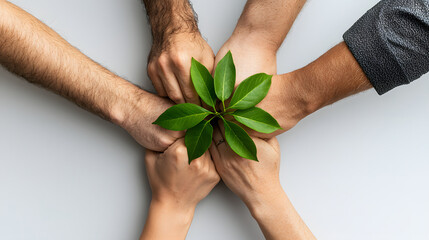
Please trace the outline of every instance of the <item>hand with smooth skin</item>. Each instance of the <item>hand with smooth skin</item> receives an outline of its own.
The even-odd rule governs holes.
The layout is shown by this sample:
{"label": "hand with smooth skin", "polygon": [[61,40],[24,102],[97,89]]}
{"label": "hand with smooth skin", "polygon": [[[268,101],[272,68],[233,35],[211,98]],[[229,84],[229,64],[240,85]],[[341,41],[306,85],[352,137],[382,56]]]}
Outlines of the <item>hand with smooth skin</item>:
{"label": "hand with smooth skin", "polygon": [[280,154],[279,145],[276,138],[272,138],[266,141],[258,138],[253,138],[258,150],[258,162],[242,158],[236,154],[228,147],[221,134],[220,130],[217,127],[214,132],[214,142],[219,145],[212,144],[210,150],[214,162],[217,170],[223,181],[228,187],[232,191],[240,197],[249,209],[252,215],[258,223],[266,239],[271,240],[287,240],[316,239],[298,214],[289,200],[280,183],[279,176]]}
{"label": "hand with smooth skin", "polygon": [[152,200],[150,205],[149,212],[141,238],[143,240],[183,240],[186,236],[192,221],[196,205],[204,198],[205,198],[220,180],[208,151],[201,157],[188,164],[187,150],[183,139],[179,139],[163,153],[157,153],[147,150],[145,160],[146,168],[152,192]]}
{"label": "hand with smooth skin", "polygon": [[153,43],[151,51],[148,60],[148,74],[155,88],[160,96],[167,96],[176,103],[187,103],[201,104],[190,77],[191,58],[194,58],[207,67],[210,72],[212,71],[214,62],[214,54],[212,49],[202,37],[199,31],[192,7],[188,0],[168,0],[164,1],[152,0],[144,0],[152,31]]}
{"label": "hand with smooth skin", "polygon": [[183,136],[183,132],[178,132],[166,130],[151,123],[164,111],[173,104],[169,101],[147,92],[114,74],[90,59],[72,46],[53,30],[31,15],[8,1],[0,1],[0,63],[7,69],[34,84],[41,86],[62,96],[72,101],[78,105],[124,128],[143,146],[156,151],[163,151],[178,138]]}
{"label": "hand with smooth skin", "polygon": [[248,0],[245,6],[242,14],[231,37],[227,40],[216,55],[215,63],[217,64],[225,55],[230,50],[232,54],[236,68],[236,86],[246,78],[257,73],[277,74],[277,69],[276,54],[299,13],[306,1],[307,0]]}

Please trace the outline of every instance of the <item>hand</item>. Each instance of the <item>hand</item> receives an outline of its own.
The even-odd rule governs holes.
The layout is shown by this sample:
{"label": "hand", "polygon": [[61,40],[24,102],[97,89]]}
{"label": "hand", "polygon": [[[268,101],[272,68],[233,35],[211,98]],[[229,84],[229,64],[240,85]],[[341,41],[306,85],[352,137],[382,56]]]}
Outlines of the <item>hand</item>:
{"label": "hand", "polygon": [[242,199],[249,209],[252,215],[258,223],[267,240],[279,240],[290,239],[299,240],[316,239],[297,213],[281,186],[279,178],[279,170],[280,158],[279,145],[275,137],[266,141],[257,138],[253,138],[258,150],[258,156],[259,162],[257,162],[242,158],[237,155],[223,142],[223,138],[219,129],[215,129],[214,136],[214,143],[222,142],[217,146],[213,143],[210,150],[218,172],[227,186]]}
{"label": "hand", "polygon": [[306,0],[294,0],[290,1],[278,0],[271,0],[267,1],[261,0],[248,0],[238,21],[235,29],[232,35],[219,51],[216,56],[216,65],[226,53],[231,50],[236,65],[237,79],[237,85],[246,78],[254,74],[259,73],[276,74],[277,70],[276,65],[276,53],[283,42],[297,16],[304,4]]}
{"label": "hand", "polygon": [[207,67],[210,72],[213,70],[214,54],[211,48],[205,40],[201,36],[199,32],[195,32],[189,33],[185,32],[171,35],[168,39],[168,43],[164,43],[162,47],[158,44],[154,44],[149,57],[148,66],[148,74],[155,88],[160,96],[167,96],[176,103],[182,103],[186,102],[200,105],[201,104],[190,77],[191,58],[194,58]]}
{"label": "hand", "polygon": [[221,48],[217,54],[215,60],[216,65],[225,55],[229,51],[231,51],[236,68],[236,86],[248,77],[257,73],[276,74],[277,70],[276,59],[276,47],[273,45],[267,44],[268,40],[260,37],[253,34],[239,31],[239,33],[234,33],[231,37]]}
{"label": "hand", "polygon": [[269,91],[267,95],[257,106],[257,107],[261,108],[271,114],[278,122],[282,128],[281,129],[270,134],[266,134],[247,129],[250,135],[262,138],[272,138],[292,128],[302,119],[311,113],[315,111],[311,100],[309,102],[308,94],[299,86],[298,82],[302,81],[296,74],[292,73],[280,75],[274,75],[272,79],[272,83]]}
{"label": "hand", "polygon": [[254,132],[251,132],[252,135],[264,138],[268,138],[279,134],[290,129],[302,119],[308,115],[323,107],[349,96],[371,88],[372,86],[350,51],[344,42],[342,42],[308,65],[293,72],[281,75],[273,76],[272,84],[267,96],[257,106],[269,112],[279,123],[283,129],[268,135]]}
{"label": "hand", "polygon": [[201,157],[192,161],[190,165],[188,162],[187,149],[184,143],[184,139],[179,139],[163,153],[159,154],[147,150],[146,157],[146,166],[150,184],[152,191],[152,201],[159,203],[171,205],[181,209],[194,209],[198,202],[207,196],[217,183],[219,182],[220,178],[211,159],[209,152],[207,152]]}
{"label": "hand", "polygon": [[128,106],[126,106],[127,110],[120,119],[122,119],[118,124],[130,133],[138,143],[147,148],[154,151],[164,151],[179,138],[184,137],[184,132],[168,130],[152,123],[167,109],[174,104],[169,100],[141,90],[140,89],[138,94],[133,95],[135,99],[128,101]]}
{"label": "hand", "polygon": [[156,240],[162,240],[167,239],[172,240],[185,238],[191,223],[197,203],[209,194],[209,193],[220,180],[210,156],[207,152],[201,157],[192,161],[189,166],[188,162],[187,149],[182,138],[173,144],[163,153],[156,153],[148,150],[146,153],[146,168],[152,192],[152,200],[150,205],[148,217],[142,234],[141,239]]}
{"label": "hand", "polygon": [[258,156],[259,162],[254,161],[242,158],[232,151],[224,141],[220,131],[217,127],[213,134],[214,143],[222,142],[216,146],[216,144],[211,144],[210,151],[217,170],[223,181],[229,188],[243,200],[246,204],[250,208],[269,196],[271,196],[283,191],[280,184],[279,175],[280,151],[278,142],[275,137],[266,141],[258,138],[252,138],[256,145],[258,152]]}

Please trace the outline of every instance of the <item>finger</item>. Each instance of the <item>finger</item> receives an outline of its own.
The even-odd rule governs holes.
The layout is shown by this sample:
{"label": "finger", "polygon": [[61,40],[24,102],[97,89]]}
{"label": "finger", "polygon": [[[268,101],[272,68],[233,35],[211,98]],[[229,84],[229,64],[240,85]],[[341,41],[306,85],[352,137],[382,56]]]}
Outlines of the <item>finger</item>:
{"label": "finger", "polygon": [[209,151],[213,161],[216,162],[220,160],[220,154],[218,150],[214,141],[212,141],[212,144],[210,146]]}
{"label": "finger", "polygon": [[159,96],[163,97],[167,97],[168,96],[166,90],[163,85],[162,81],[158,76],[154,78],[150,78],[152,79],[152,83],[155,89]]}
{"label": "finger", "polygon": [[188,71],[184,71],[184,69],[180,69],[176,67],[176,71],[175,75],[178,80],[182,93],[186,102],[195,104],[199,105],[201,104],[197,93],[191,80],[191,77],[189,73],[188,75],[189,69]]}
{"label": "finger", "polygon": [[[216,144],[216,140],[213,140],[211,145],[209,149],[209,151],[216,168],[220,166],[222,166],[222,160],[221,155],[218,148],[217,148]],[[215,127],[214,132],[214,133],[219,131],[218,127]],[[219,140],[219,137],[217,137],[217,140]]]}
{"label": "finger", "polygon": [[225,138],[225,133],[224,124],[222,120],[219,120],[218,123],[219,128],[221,135],[223,138],[224,140]]}
{"label": "finger", "polygon": [[159,75],[161,79],[168,96],[171,100],[177,104],[181,103],[185,103],[185,101],[178,82],[174,74],[170,70],[165,67],[161,67],[162,69],[161,73]]}
{"label": "finger", "polygon": [[223,137],[220,129],[219,128],[215,128],[213,134],[213,139],[216,147],[219,153],[219,156],[222,158],[226,154],[229,149],[227,148],[227,144],[224,137]]}
{"label": "finger", "polygon": [[162,81],[159,77],[157,73],[155,65],[151,64],[149,64],[148,67],[148,75],[151,80],[153,85],[159,96],[166,97],[167,95],[165,88],[163,86]]}

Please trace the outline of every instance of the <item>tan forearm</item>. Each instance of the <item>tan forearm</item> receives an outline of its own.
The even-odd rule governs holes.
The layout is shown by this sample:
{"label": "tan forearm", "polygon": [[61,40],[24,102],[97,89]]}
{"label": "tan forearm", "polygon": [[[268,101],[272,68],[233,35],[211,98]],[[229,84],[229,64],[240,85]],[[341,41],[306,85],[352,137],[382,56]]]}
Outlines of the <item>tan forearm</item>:
{"label": "tan forearm", "polygon": [[74,102],[80,106],[93,112],[104,118],[118,122],[125,117],[123,111],[132,95],[139,93],[139,89],[130,83],[118,77],[90,59],[68,43],[54,31],[33,16],[7,1],[0,1],[0,63],[10,71],[24,78],[30,82],[39,85],[63,96]]}
{"label": "tan forearm", "polygon": [[293,79],[293,84],[297,90],[297,95],[300,95],[308,105],[309,113],[313,112],[325,106],[352,95],[366,90],[372,88],[371,84],[344,42],[336,46],[307,66],[292,73]]}
{"label": "tan forearm", "polygon": [[280,47],[287,34],[291,28],[296,18],[307,0],[248,0],[245,6],[242,14],[232,35],[237,34],[247,33],[264,40],[267,46],[275,51]]}
{"label": "tan forearm", "polygon": [[269,195],[262,196],[262,199],[256,204],[250,207],[252,215],[258,223],[264,235],[267,240],[306,240],[315,239],[309,228],[308,228],[295,209],[283,190],[279,189],[278,193]]}
{"label": "tan forearm", "polygon": [[173,206],[168,204],[152,201],[149,210],[148,216],[145,224],[144,229],[140,238],[142,240],[162,240],[166,239],[173,240],[184,240],[190,227],[194,213],[194,209],[188,210]]}

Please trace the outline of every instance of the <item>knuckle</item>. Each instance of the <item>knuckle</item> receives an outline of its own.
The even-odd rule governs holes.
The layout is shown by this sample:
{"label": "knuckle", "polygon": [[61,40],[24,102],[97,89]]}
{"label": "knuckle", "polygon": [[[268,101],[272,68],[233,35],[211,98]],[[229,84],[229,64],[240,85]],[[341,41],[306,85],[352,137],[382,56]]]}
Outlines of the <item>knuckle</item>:
{"label": "knuckle", "polygon": [[176,91],[172,91],[168,93],[169,98],[174,102],[177,103],[182,101],[182,97],[180,93]]}
{"label": "knuckle", "polygon": [[192,170],[201,171],[203,169],[204,165],[200,159],[201,158],[197,159],[193,161],[192,160],[191,167],[194,169]]}
{"label": "knuckle", "polygon": [[172,59],[176,67],[181,68],[185,67],[186,66],[188,61],[190,62],[190,58],[187,53],[186,53],[182,51],[178,51],[172,55]]}
{"label": "knuckle", "polygon": [[232,169],[233,167],[230,161],[224,161],[221,168],[224,173],[226,169]]}
{"label": "knuckle", "polygon": [[147,67],[148,74],[150,78],[154,78],[153,77],[156,73],[156,67],[154,63],[152,62],[150,62]]}
{"label": "knuckle", "polygon": [[174,151],[174,156],[175,154],[176,159],[180,159],[186,157],[187,155],[187,149],[185,145],[180,145],[176,147]]}
{"label": "knuckle", "polygon": [[157,64],[162,67],[166,67],[164,66],[168,65],[169,60],[167,55],[166,54],[162,54],[158,57],[157,62]]}
{"label": "knuckle", "polygon": [[188,99],[194,99],[196,96],[196,94],[194,90],[189,88],[192,86],[187,86],[183,91],[184,97]]}
{"label": "knuckle", "polygon": [[169,137],[165,136],[163,136],[158,139],[158,144],[162,149],[166,149],[172,144],[174,140]]}

